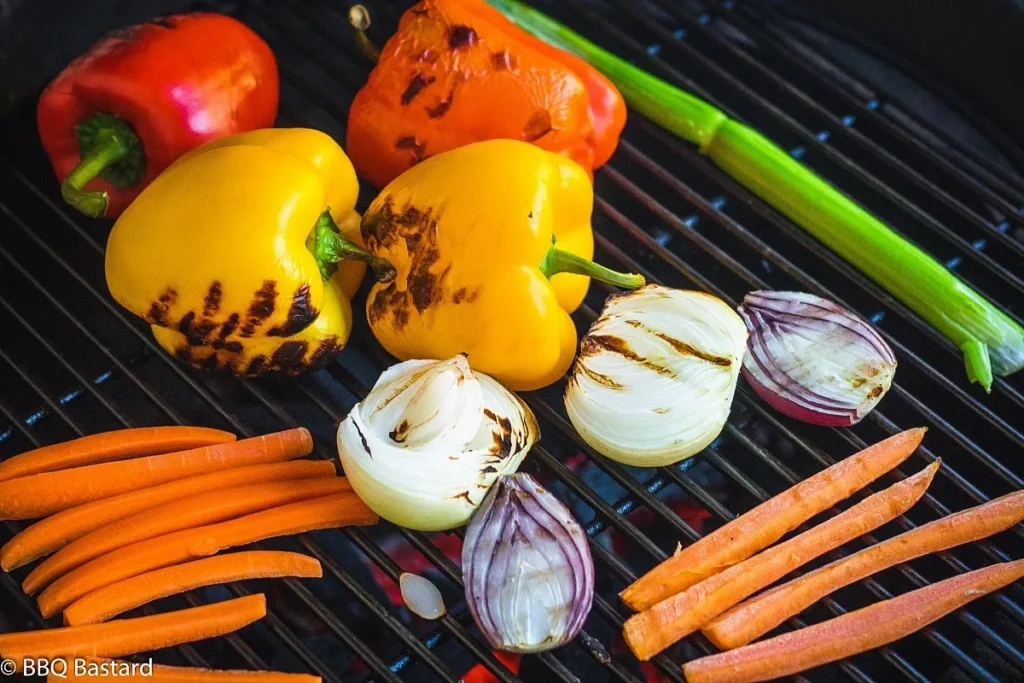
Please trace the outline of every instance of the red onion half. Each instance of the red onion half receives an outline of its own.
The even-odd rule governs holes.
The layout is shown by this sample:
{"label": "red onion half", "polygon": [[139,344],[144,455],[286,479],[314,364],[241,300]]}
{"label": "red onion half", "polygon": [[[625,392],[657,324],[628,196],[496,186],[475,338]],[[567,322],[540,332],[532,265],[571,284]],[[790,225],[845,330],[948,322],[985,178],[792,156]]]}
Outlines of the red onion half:
{"label": "red onion half", "polygon": [[738,310],[750,333],[743,363],[743,375],[759,395],[775,409],[793,418],[818,425],[849,426],[858,422],[874,408],[891,386],[897,363],[891,348],[868,322],[830,301],[810,294],[795,292],[757,291],[747,295]]}
{"label": "red onion half", "polygon": [[462,554],[467,603],[474,619],[492,647],[510,652],[531,653],[549,650],[569,642],[581,629],[593,603],[594,568],[585,533],[565,506],[526,473],[501,476],[487,494],[468,526]]}

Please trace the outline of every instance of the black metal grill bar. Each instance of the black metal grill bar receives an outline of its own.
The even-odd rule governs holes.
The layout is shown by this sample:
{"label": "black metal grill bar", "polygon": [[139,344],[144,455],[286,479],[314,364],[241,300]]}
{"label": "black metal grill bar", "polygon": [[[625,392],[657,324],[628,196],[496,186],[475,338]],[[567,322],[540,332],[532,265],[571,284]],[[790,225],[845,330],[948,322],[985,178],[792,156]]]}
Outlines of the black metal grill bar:
{"label": "black metal grill bar", "polygon": [[[996,228],[995,224],[952,196],[910,165],[843,120],[783,75],[771,69],[737,44],[728,40],[709,28],[710,24],[695,21],[675,5],[664,0],[653,0],[657,6],[682,24],[690,34],[698,35],[728,53],[745,67],[754,71],[774,86],[794,97],[801,105],[827,121],[836,135],[850,139],[933,197],[970,224],[985,231],[1003,247],[1015,252],[1017,256],[1024,256],[1024,245],[1013,240]],[[940,155],[918,143],[914,150],[923,152],[939,172],[951,177],[1005,212],[1008,217],[1016,214],[1016,205]],[[778,41],[770,40],[752,24],[736,17],[735,11],[728,20],[749,36],[758,38],[758,45],[771,50],[772,56],[785,58],[792,68],[799,61],[778,48]],[[644,17],[643,23],[663,39],[672,43],[680,41],[664,27],[655,25]],[[847,98],[848,103],[861,105],[867,116],[881,119],[876,110],[863,106],[863,101]],[[815,74],[818,85],[825,85],[826,81],[808,65],[800,65],[799,70]],[[834,82],[824,89],[832,93],[842,92]],[[692,56],[697,50],[690,50]]]}
{"label": "black metal grill bar", "polygon": [[[668,34],[669,45],[699,63],[760,111],[771,117],[773,122],[781,125],[807,149],[814,149],[826,159],[840,167],[857,181],[865,185],[949,245],[960,249],[962,259],[971,261],[995,275],[996,279],[1009,284],[1020,293],[1024,295],[1024,282],[1014,273],[985,254],[975,250],[964,239],[868,172],[850,158],[824,142],[790,115],[762,97],[746,84],[682,41],[675,40]],[[742,120],[748,119],[711,94],[657,54],[651,55],[644,45],[604,16],[584,6],[577,0],[571,0],[570,4],[577,15],[598,26],[621,45],[627,46],[637,59],[647,62],[658,72],[680,87],[718,106],[732,117]],[[663,31],[641,13],[631,13],[650,30]],[[986,293],[985,287],[975,282],[977,290]],[[994,300],[990,291],[985,295]]]}

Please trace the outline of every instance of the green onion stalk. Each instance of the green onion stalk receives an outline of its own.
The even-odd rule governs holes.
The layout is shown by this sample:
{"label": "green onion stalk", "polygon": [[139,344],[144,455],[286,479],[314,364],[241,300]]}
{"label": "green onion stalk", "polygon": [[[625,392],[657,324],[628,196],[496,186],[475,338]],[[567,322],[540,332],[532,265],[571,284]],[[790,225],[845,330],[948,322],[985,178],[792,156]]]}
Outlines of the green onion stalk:
{"label": "green onion stalk", "polygon": [[681,138],[693,144],[739,182],[843,257],[920,315],[962,351],[969,380],[990,391],[994,375],[1007,376],[1024,367],[1024,328],[924,251],[908,241],[755,130],[726,116],[721,110],[610,53],[541,12],[516,0],[487,0],[524,30],[591,63],[617,86],[630,107]]}

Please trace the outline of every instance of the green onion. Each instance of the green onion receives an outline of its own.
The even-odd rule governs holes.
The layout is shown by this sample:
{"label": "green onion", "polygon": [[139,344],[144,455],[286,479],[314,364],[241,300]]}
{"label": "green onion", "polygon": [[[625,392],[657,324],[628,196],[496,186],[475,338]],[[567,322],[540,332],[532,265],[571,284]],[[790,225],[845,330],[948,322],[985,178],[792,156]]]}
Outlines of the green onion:
{"label": "green onion", "polygon": [[979,382],[990,392],[994,373],[1004,377],[1024,368],[1024,328],[927,254],[866,211],[754,129],[730,119],[717,108],[619,58],[542,13],[516,0],[487,0],[518,25],[537,37],[583,58],[614,82],[630,107],[686,141],[694,144],[730,175],[900,299],[962,350],[969,382]]}

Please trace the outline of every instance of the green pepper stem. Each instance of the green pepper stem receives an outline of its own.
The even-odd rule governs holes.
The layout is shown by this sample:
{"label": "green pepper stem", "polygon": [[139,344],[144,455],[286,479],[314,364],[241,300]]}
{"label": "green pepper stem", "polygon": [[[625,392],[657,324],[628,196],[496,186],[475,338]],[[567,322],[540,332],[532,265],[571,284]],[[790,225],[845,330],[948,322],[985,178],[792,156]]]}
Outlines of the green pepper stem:
{"label": "green pepper stem", "polygon": [[371,19],[369,11],[366,7],[360,4],[356,4],[351,7],[349,11],[349,22],[355,31],[357,44],[363,55],[373,62],[379,61],[380,51],[376,44],[371,40],[366,32],[371,24]]}
{"label": "green pepper stem", "polygon": [[104,191],[85,191],[84,187],[101,174],[116,187],[126,187],[138,182],[144,174],[144,162],[142,158],[141,143],[132,129],[121,120],[108,114],[98,113],[76,126],[76,136],[79,143],[80,161],[63,182],[61,188],[62,197],[72,207],[84,214],[93,217],[102,217],[108,208],[108,193]]}
{"label": "green pepper stem", "polygon": [[339,229],[330,214],[330,209],[326,209],[320,216],[306,241],[307,247],[314,256],[323,280],[328,281],[337,270],[337,262],[346,259],[363,261],[372,268],[378,282],[387,283],[395,279],[397,273],[393,265],[385,259],[377,256],[348,240],[340,234]]}
{"label": "green pepper stem", "polygon": [[638,274],[621,273],[600,265],[593,261],[567,251],[556,248],[554,239],[552,239],[552,245],[541,262],[540,267],[541,272],[549,279],[554,275],[560,273],[570,273],[585,276],[626,289],[634,289],[644,286],[646,282],[644,277]]}

